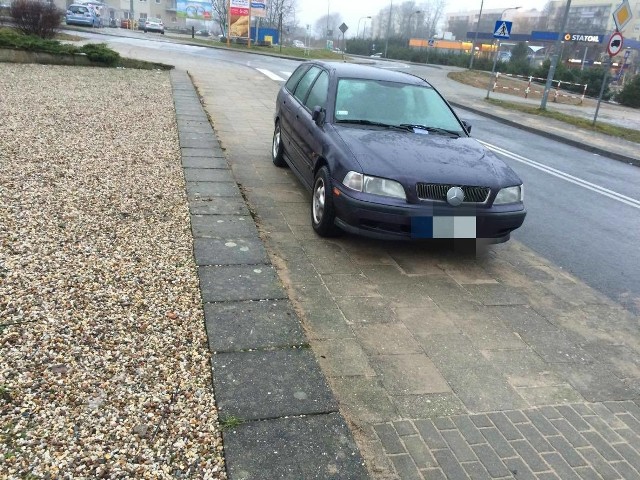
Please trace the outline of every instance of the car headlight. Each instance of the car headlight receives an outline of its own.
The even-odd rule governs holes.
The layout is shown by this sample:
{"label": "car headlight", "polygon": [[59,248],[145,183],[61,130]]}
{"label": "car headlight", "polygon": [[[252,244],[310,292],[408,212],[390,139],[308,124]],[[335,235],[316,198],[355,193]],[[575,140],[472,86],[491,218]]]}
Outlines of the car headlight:
{"label": "car headlight", "polygon": [[521,202],[523,201],[523,185],[518,185],[520,186],[515,186],[503,188],[499,191],[493,203],[496,204],[505,204]]}
{"label": "car headlight", "polygon": [[406,200],[406,197],[404,189],[400,183],[393,180],[365,175],[360,173],[351,171],[344,177],[343,184],[347,187],[357,191],[378,195],[396,198],[400,198]]}

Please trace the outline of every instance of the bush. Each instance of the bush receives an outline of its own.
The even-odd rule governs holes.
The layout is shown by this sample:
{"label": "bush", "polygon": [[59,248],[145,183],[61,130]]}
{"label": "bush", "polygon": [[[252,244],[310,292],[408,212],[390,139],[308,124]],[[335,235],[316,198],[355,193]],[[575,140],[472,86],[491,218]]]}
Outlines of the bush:
{"label": "bush", "polygon": [[35,51],[59,54],[67,53],[68,54],[77,52],[77,48],[72,45],[64,45],[56,40],[43,39],[37,36],[23,34],[8,28],[4,28],[0,30],[0,47],[5,47],[30,51]]}
{"label": "bush", "polygon": [[108,66],[114,66],[120,63],[120,55],[116,52],[110,49],[104,44],[87,44],[79,48],[73,45],[62,44],[58,41],[54,40],[43,39],[36,36],[22,34],[10,29],[4,28],[0,30],[0,47],[6,47],[24,50],[50,53],[55,54],[78,54],[83,53],[92,61]]}
{"label": "bush", "polygon": [[80,52],[85,53],[90,60],[95,62],[102,63],[108,66],[114,66],[120,61],[120,55],[116,52],[110,49],[104,44],[87,44],[79,48]]}
{"label": "bush", "polygon": [[616,100],[623,105],[634,108],[640,108],[640,75],[636,75],[630,82],[626,83],[622,90],[616,95]]}
{"label": "bush", "polygon": [[59,29],[63,15],[63,12],[51,3],[44,3],[37,0],[14,0],[11,6],[10,15],[13,20],[16,29],[27,35],[33,35],[45,39],[49,39],[53,38]]}

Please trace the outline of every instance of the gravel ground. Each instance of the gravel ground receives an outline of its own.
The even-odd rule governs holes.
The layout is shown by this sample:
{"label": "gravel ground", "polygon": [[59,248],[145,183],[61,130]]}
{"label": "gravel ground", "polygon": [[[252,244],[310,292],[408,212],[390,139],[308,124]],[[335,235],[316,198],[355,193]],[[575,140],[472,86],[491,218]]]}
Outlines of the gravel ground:
{"label": "gravel ground", "polygon": [[211,382],[210,358],[207,346],[182,173],[169,76],[166,72],[0,64],[0,361],[0,478],[226,478]]}

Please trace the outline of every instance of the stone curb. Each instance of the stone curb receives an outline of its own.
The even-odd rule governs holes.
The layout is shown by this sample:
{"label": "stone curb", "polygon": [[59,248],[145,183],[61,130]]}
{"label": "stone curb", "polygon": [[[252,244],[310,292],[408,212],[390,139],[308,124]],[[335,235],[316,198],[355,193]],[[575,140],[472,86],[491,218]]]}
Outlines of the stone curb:
{"label": "stone curb", "polygon": [[171,70],[171,78],[183,167],[194,242],[194,254],[197,266],[213,373],[213,385],[223,437],[227,473],[229,480],[255,478],[319,479],[332,478],[365,479],[369,477],[359,450],[304,334],[301,323],[266,253],[262,240],[246,206],[193,84],[187,72]]}

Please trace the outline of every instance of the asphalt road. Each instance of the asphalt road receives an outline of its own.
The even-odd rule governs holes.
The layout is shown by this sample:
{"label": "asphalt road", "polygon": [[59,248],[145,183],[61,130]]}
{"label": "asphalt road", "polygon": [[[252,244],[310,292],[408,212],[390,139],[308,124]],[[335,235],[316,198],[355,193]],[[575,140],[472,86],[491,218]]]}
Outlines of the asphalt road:
{"label": "asphalt road", "polygon": [[[640,169],[495,122],[462,110],[458,114],[473,124],[473,136],[498,153],[523,179],[525,186],[525,203],[529,212],[524,226],[513,234],[514,238],[636,314],[640,314],[640,250],[638,243],[640,236]],[[137,39],[87,34],[97,40],[108,42],[118,49],[117,44],[143,48],[158,52],[156,60],[162,62],[169,52],[219,63],[222,69],[227,62],[256,69],[275,82],[284,81],[300,62],[284,59],[171,43],[163,39]],[[408,69],[406,65],[395,63],[394,68]]]}

